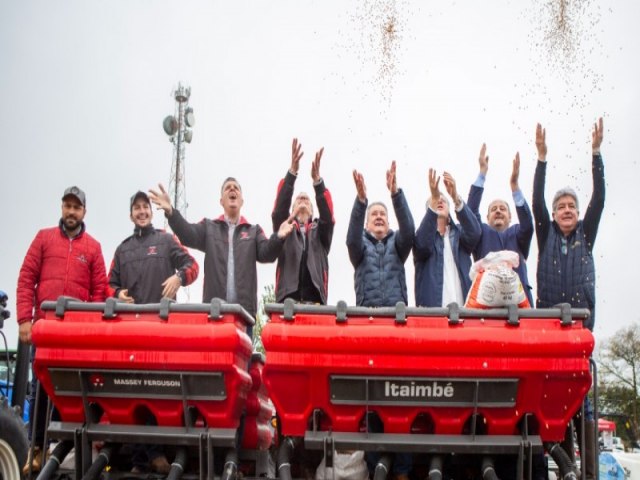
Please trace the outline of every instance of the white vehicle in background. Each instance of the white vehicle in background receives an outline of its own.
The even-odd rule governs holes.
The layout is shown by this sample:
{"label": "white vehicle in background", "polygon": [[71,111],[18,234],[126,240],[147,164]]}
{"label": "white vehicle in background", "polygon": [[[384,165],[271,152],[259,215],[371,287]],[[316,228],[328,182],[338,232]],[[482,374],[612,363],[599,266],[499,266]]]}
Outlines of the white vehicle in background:
{"label": "white vehicle in background", "polygon": [[616,451],[624,452],[625,450],[624,445],[620,437],[618,437],[614,436],[613,438],[612,436],[612,441],[611,450],[615,452]]}

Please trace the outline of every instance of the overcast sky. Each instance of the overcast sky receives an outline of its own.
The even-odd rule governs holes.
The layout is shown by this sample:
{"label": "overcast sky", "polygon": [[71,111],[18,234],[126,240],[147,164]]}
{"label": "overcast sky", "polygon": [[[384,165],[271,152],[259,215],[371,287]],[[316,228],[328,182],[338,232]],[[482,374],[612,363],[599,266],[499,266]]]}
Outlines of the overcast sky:
{"label": "overcast sky", "polygon": [[[393,159],[398,163],[398,183],[407,196],[417,226],[425,213],[428,167],[452,172],[464,197],[477,174],[479,148],[486,141],[490,162],[482,211],[494,197],[510,198],[508,179],[515,151],[521,154],[521,187],[529,203],[536,158],[534,139],[536,121],[546,126],[548,149],[547,198],[565,184],[575,187],[585,208],[591,193],[591,132],[594,120],[604,115],[605,137],[602,148],[607,186],[606,206],[594,250],[597,274],[597,339],[603,339],[639,317],[632,301],[637,295],[640,262],[634,248],[640,229],[634,206],[640,171],[637,155],[639,97],[640,5],[636,0],[439,1],[379,0],[329,1],[55,1],[6,0],[0,3],[0,144],[2,148],[2,222],[0,288],[9,294],[13,317],[4,327],[11,346],[16,346],[15,289],[21,262],[37,230],[58,223],[63,189],[75,183],[87,192],[87,230],[101,242],[107,267],[118,244],[133,231],[128,215],[129,198],[135,191],[168,182],[173,149],[161,127],[163,118],[174,111],[173,90],[180,80],[191,88],[196,121],[193,140],[186,150],[187,217],[192,221],[220,215],[219,188],[224,177],[236,175],[244,189],[246,218],[272,232],[270,215],[278,182],[289,166],[291,139],[298,136],[305,152],[296,190],[311,191],[310,166],[315,150],[326,147],[320,171],[334,198],[336,225],[330,257],[329,303],[354,302],[353,273],[345,246],[346,230],[355,192],[351,172],[355,167],[365,175],[369,199],[389,201],[384,174]],[[274,264],[259,268],[260,287],[274,281]],[[407,263],[410,305],[415,303],[412,258]],[[535,237],[529,261],[530,280],[535,283]],[[201,301],[201,279],[190,290],[190,301]],[[159,228],[165,223],[158,213],[154,223]]]}

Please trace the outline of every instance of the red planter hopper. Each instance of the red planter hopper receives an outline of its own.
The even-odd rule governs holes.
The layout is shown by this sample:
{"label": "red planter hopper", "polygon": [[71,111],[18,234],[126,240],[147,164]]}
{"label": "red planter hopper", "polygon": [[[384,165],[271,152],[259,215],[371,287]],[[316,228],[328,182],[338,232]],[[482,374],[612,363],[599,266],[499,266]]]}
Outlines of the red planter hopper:
{"label": "red planter hopper", "polygon": [[365,411],[375,411],[383,422],[385,433],[415,433],[457,435],[470,433],[472,415],[476,412],[481,420],[473,428],[476,433],[490,435],[514,435],[522,433],[523,418],[528,414],[528,432],[538,434],[544,442],[563,440],[567,423],[580,407],[591,384],[589,359],[595,343],[591,332],[581,326],[586,310],[555,309],[541,310],[475,310],[457,309],[382,308],[274,305],[266,306],[272,320],[263,328],[262,339],[267,355],[264,379],[279,416],[282,434],[301,437],[310,429],[313,410],[322,409],[319,429],[335,432],[362,432]]}
{"label": "red planter hopper", "polygon": [[65,422],[85,422],[84,394],[88,403],[96,404],[104,413],[100,421],[118,424],[144,424],[150,411],[161,426],[185,426],[185,403],[192,411],[190,417],[195,425],[219,428],[237,428],[252,382],[247,369],[253,348],[245,329],[254,320],[237,305],[238,313],[215,312],[215,305],[191,305],[168,303],[141,306],[119,304],[109,301],[105,304],[89,304],[61,299],[57,302],[44,302],[45,318],[37,321],[33,329],[33,341],[36,346],[35,371],[41,383]]}

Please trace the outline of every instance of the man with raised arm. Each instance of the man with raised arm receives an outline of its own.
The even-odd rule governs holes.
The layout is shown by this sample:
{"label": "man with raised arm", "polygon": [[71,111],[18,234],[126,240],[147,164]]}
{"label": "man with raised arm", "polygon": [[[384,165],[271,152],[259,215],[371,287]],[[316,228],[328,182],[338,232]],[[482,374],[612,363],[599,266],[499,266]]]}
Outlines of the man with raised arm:
{"label": "man with raised arm", "polygon": [[316,153],[311,168],[311,175],[319,217],[314,219],[313,205],[308,194],[301,191],[296,197],[291,209],[292,198],[302,156],[301,145],[295,137],[292,144],[291,165],[284,178],[280,181],[272,217],[274,231],[277,231],[282,223],[288,220],[292,222],[293,232],[285,238],[283,249],[278,259],[276,271],[276,301],[282,303],[288,297],[298,302],[326,304],[328,293],[328,278],[329,270],[328,259],[334,228],[333,205],[330,193],[320,175],[320,163],[323,153],[323,147]]}
{"label": "man with raised arm", "polygon": [[[403,192],[397,185],[396,163],[394,160],[386,174],[386,181],[399,227],[397,231],[390,229],[386,205],[381,202],[374,202],[367,206],[366,185],[362,174],[354,170],[353,175],[357,193],[352,210],[347,236],[347,244],[350,260],[355,269],[356,305],[371,307],[394,306],[399,302],[408,303],[405,269],[404,265],[411,251],[415,229],[414,222]],[[392,469],[395,480],[407,480],[412,467],[412,457],[410,453],[395,453]],[[374,474],[380,455],[373,452],[367,452],[366,457],[369,471]],[[370,432],[382,432],[383,427],[379,418],[371,415],[368,422]]]}
{"label": "man with raised arm", "polygon": [[429,168],[429,185],[431,196],[427,203],[427,211],[415,235],[414,249],[416,302],[417,306],[434,307],[446,306],[453,302],[463,306],[471,284],[469,273],[471,265],[471,254],[481,237],[481,229],[478,220],[457,192],[456,183],[453,177],[446,171],[443,175],[445,187],[454,204],[456,215],[460,223],[456,224],[451,217],[449,202],[440,191],[439,186],[440,179],[433,168]]}
{"label": "man with raised arm", "polygon": [[[595,321],[595,266],[593,256],[593,248],[604,206],[605,194],[604,168],[600,149],[603,138],[603,119],[599,118],[592,131],[592,167],[593,189],[583,220],[579,220],[579,204],[576,192],[567,186],[557,191],[553,198],[551,219],[547,209],[544,194],[547,164],[546,130],[538,123],[536,130],[536,145],[538,156],[534,179],[532,208],[536,224],[536,234],[538,245],[537,288],[537,308],[547,308],[562,303],[568,303],[574,308],[589,308],[592,314],[583,324],[592,331]],[[595,423],[589,397],[585,397],[585,468],[586,478],[590,480],[596,478],[596,444]],[[572,454],[573,439],[569,438],[567,450]]]}
{"label": "man with raised arm", "polygon": [[163,210],[171,228],[185,246],[205,252],[204,269],[203,302],[208,303],[214,298],[219,298],[229,303],[237,303],[244,307],[250,315],[255,317],[257,310],[257,277],[256,262],[267,263],[275,261],[282,250],[284,240],[292,231],[294,224],[284,221],[277,232],[267,238],[259,225],[249,223],[240,213],[244,201],[241,187],[235,178],[229,177],[222,183],[220,203],[224,213],[215,219],[204,219],[197,223],[190,223],[182,217],[181,213],[172,207],[169,196],[161,184],[158,191],[150,190],[149,197],[153,203]]}
{"label": "man with raised arm", "polygon": [[481,237],[473,252],[475,261],[482,259],[489,253],[504,250],[510,250],[517,253],[519,257],[519,266],[514,269],[518,274],[531,308],[535,306],[528,278],[526,260],[527,260],[534,231],[532,215],[524,196],[519,187],[520,158],[518,151],[513,161],[510,179],[510,186],[519,223],[511,225],[511,211],[507,201],[500,199],[493,200],[489,205],[487,213],[487,223],[483,223],[480,215],[479,208],[484,190],[484,186],[489,164],[489,158],[486,154],[486,145],[482,144],[479,156],[480,171],[476,180],[471,186],[468,198],[468,205],[479,221],[482,232]]}

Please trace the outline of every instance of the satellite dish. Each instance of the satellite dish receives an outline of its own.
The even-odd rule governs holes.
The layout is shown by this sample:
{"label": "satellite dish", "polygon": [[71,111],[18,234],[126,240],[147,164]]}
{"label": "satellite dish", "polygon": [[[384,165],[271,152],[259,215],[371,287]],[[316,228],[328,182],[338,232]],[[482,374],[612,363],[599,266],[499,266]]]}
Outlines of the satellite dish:
{"label": "satellite dish", "polygon": [[185,112],[185,121],[188,127],[193,127],[195,123],[195,119],[192,107],[188,107]]}
{"label": "satellite dish", "polygon": [[164,119],[163,124],[163,128],[166,134],[170,136],[175,134],[177,132],[178,128],[178,122],[171,114]]}
{"label": "satellite dish", "polygon": [[191,130],[185,130],[184,135],[184,139],[187,143],[191,143],[193,136],[193,131]]}

